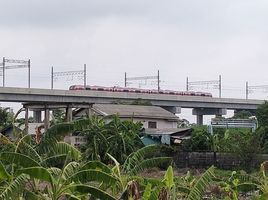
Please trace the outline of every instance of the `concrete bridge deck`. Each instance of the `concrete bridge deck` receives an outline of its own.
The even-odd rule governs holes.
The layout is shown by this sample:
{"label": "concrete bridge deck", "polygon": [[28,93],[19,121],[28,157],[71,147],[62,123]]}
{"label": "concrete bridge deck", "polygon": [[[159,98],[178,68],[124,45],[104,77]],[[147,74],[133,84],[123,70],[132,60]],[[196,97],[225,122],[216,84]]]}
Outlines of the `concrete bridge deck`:
{"label": "concrete bridge deck", "polygon": [[76,90],[62,90],[40,89],[18,88],[6,87],[4,88],[0,88],[0,101],[5,102],[27,102],[43,104],[59,103],[62,104],[74,103],[78,104],[101,103],[110,103],[118,101],[127,102],[133,102],[134,100],[141,99],[150,101],[153,105],[160,106],[166,106],[186,108],[217,108],[235,110],[255,110],[257,106],[263,103],[263,100],[248,100],[244,99],[224,98],[217,98],[194,96],[180,96],[176,95],[154,94],[133,93],[123,92],[90,91]]}
{"label": "concrete bridge deck", "polygon": [[220,116],[226,114],[226,110],[256,110],[258,106],[264,102],[263,100],[252,100],[228,98],[218,98],[195,96],[185,96],[161,94],[146,94],[140,93],[118,92],[97,91],[79,90],[61,90],[22,88],[2,87],[0,90],[0,101],[5,102],[19,102],[23,103],[26,110],[25,118],[27,118],[29,109],[34,111],[34,115],[38,122],[41,118],[41,110],[45,111],[45,115],[46,127],[48,127],[49,121],[49,110],[60,108],[66,108],[67,110],[66,115],[67,119],[71,119],[72,108],[76,107],[83,108],[89,108],[90,105],[96,103],[113,103],[118,102],[127,103],[131,103],[135,100],[140,99],[150,101],[153,105],[162,107],[174,113],[179,113],[181,108],[193,108],[193,115],[197,115],[197,124],[203,124],[203,115],[216,115]]}

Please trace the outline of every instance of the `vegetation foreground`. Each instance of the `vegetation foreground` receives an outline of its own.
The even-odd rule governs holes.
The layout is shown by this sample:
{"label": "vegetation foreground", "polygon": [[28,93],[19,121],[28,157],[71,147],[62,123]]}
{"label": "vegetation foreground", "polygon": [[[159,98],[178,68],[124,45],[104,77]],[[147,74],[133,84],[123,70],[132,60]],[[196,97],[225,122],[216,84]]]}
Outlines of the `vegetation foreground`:
{"label": "vegetation foreground", "polygon": [[[11,141],[2,134],[0,140],[0,199],[7,200],[22,199],[55,200],[72,199],[79,200],[110,199],[135,200],[142,199],[146,200],[185,199],[195,200],[202,199],[268,199],[268,178],[266,174],[268,163],[264,162],[260,167],[260,171],[253,174],[248,174],[243,171],[221,171],[212,166],[201,174],[194,176],[189,172],[181,176],[176,175],[176,167],[172,165],[172,157],[164,157],[159,151],[162,147],[154,145],[141,147],[138,135],[139,125],[130,121],[121,123],[116,117],[107,125],[97,118],[83,119],[69,123],[56,124],[46,131],[38,142],[28,135],[18,134],[16,141]],[[76,132],[83,133],[91,139],[85,147],[78,149],[62,141],[64,136]],[[142,171],[157,167],[166,170],[162,178],[151,178],[142,176]],[[107,128],[100,129],[102,126]]]}
{"label": "vegetation foreground", "polygon": [[[95,119],[85,119],[67,123],[63,123],[55,125],[45,132],[38,144],[28,135],[19,135],[16,141],[12,142],[1,134],[0,175],[0,199],[42,199],[46,200],[67,199],[127,199],[142,199],[146,200],[161,199],[189,199],[193,200],[200,199],[268,199],[268,179],[266,176],[267,163],[262,163],[260,173],[249,175],[244,172],[235,172],[221,171],[216,169],[212,166],[203,173],[197,176],[193,176],[190,172],[182,176],[175,176],[172,165],[172,158],[159,156],[159,146],[153,145],[141,148],[130,153],[124,159],[121,155],[125,155],[126,151],[122,150],[120,155],[116,155],[120,162],[112,155],[107,152],[103,158],[97,155],[99,142],[95,134],[95,143],[91,144],[82,154],[81,151],[70,145],[61,141],[63,136],[72,132],[79,131],[94,132],[90,127],[94,127],[92,123]],[[151,178],[140,176],[141,172],[147,169],[157,166],[163,168],[167,166],[164,176],[160,178]],[[121,144],[125,138],[121,131]],[[113,126],[120,124],[121,122],[112,122]],[[134,126],[129,124],[132,130]],[[126,145],[121,149],[126,149]],[[118,126],[119,131],[122,127]]]}

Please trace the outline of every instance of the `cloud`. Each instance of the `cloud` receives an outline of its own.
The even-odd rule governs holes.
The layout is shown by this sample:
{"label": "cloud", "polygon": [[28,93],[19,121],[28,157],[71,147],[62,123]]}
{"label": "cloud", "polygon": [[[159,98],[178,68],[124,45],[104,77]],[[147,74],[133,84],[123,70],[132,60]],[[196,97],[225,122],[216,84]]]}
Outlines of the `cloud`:
{"label": "cloud", "polygon": [[[89,83],[105,85],[121,84],[125,70],[131,75],[154,75],[159,68],[166,89],[170,87],[184,89],[185,76],[189,76],[193,79],[215,79],[221,73],[226,84],[235,84],[242,88],[246,80],[253,82],[266,82],[266,67],[268,63],[267,49],[268,43],[267,37],[268,1],[232,0],[217,1],[213,0],[171,0],[167,1],[153,0],[137,0],[133,1],[119,0],[92,0],[88,1],[82,0],[11,0],[0,2],[1,9],[0,16],[0,40],[1,44],[0,55],[12,58],[31,58],[33,66],[33,86],[40,87],[50,87],[50,67],[54,66],[56,70],[72,70],[87,63],[89,70],[88,78]],[[18,85],[16,81],[9,78],[9,84]],[[260,72],[258,80],[252,75]],[[44,81],[37,81],[42,75]]]}

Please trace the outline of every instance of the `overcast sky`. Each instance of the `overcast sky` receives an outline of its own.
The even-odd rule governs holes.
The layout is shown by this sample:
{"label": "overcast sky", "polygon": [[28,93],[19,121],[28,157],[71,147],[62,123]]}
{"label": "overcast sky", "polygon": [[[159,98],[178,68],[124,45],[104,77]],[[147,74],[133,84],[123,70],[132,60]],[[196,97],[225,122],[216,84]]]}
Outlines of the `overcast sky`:
{"label": "overcast sky", "polygon": [[[249,85],[261,85],[268,84],[267,76],[268,72],[268,0],[170,0],[166,1],[154,0],[89,0],[0,0],[0,56],[15,59],[31,59],[32,67],[32,87],[50,88],[50,68],[54,65],[54,71],[81,70],[85,62],[88,67],[88,84],[109,86],[116,85],[123,85],[125,71],[130,76],[137,76],[156,75],[160,69],[161,87],[165,89],[174,89],[181,90],[185,89],[185,81],[187,76],[192,80],[216,80],[221,73],[223,81],[223,97],[245,98],[245,82],[249,81]],[[8,70],[6,86],[27,86],[27,70]],[[82,81],[69,81],[63,80],[55,82],[55,87],[65,88],[74,83],[82,83]],[[267,98],[266,93],[252,94],[252,98]],[[210,91],[216,96],[217,90]]]}

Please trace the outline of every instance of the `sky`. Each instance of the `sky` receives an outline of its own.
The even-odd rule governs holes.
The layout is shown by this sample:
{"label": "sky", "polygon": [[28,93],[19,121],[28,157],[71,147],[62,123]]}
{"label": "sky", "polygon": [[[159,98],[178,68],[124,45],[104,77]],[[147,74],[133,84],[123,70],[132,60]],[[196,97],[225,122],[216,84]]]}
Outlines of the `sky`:
{"label": "sky", "polygon": [[[31,86],[35,88],[50,88],[50,82],[51,66],[56,71],[83,70],[83,64],[87,64],[87,83],[91,85],[101,85],[105,86],[124,85],[124,73],[127,72],[128,77],[156,75],[159,69],[161,82],[160,86],[164,89],[185,90],[186,86],[186,76],[190,81],[211,80],[217,80],[220,74],[222,78],[222,97],[245,98],[245,82],[248,81],[250,86],[259,85],[268,85],[267,77],[268,51],[268,0],[262,0],[253,1],[249,0],[154,0],[86,0],[0,0],[0,57],[16,59],[31,59]],[[27,87],[27,69],[6,70],[6,86],[19,87]],[[54,84],[55,88],[66,89],[72,84],[82,84],[83,80],[68,77],[57,80]],[[133,82],[130,87],[156,87],[155,82]],[[267,99],[267,91],[250,93],[250,98]],[[193,90],[212,92],[215,97],[219,92],[215,89],[208,90],[204,87],[200,87]]]}

